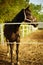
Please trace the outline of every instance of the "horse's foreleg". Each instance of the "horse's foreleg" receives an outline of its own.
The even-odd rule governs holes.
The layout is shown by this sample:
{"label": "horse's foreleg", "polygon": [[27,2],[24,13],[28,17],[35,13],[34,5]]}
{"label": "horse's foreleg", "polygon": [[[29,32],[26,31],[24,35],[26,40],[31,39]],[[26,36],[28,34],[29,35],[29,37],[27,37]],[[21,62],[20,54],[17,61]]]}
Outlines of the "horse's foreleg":
{"label": "horse's foreleg", "polygon": [[9,41],[10,40],[6,39],[7,47],[7,56],[9,56],[10,52],[10,48]]}
{"label": "horse's foreleg", "polygon": [[7,45],[7,56],[9,56],[10,52],[10,48],[8,43]]}
{"label": "horse's foreleg", "polygon": [[18,65],[18,58],[19,48],[19,44],[16,44],[16,65]]}
{"label": "horse's foreleg", "polygon": [[11,61],[11,65],[13,64],[13,57],[12,59],[13,55],[13,44],[10,44],[10,49]]}

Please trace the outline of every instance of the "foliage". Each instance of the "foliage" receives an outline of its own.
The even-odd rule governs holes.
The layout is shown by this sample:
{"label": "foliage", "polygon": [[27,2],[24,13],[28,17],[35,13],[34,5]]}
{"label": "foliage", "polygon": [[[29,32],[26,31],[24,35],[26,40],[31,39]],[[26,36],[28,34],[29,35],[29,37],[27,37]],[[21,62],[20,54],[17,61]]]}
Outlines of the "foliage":
{"label": "foliage", "polygon": [[43,14],[41,14],[40,17],[40,21],[42,21],[43,23]]}
{"label": "foliage", "polygon": [[34,15],[39,23],[41,21],[42,23],[43,19],[43,13],[41,16],[39,12],[41,11],[41,5],[35,5],[31,3],[30,6],[30,7],[33,17]]}
{"label": "foliage", "polygon": [[[25,6],[29,5],[25,2],[27,1],[21,0],[0,0],[0,23],[14,19],[12,18],[15,17],[16,14],[23,8],[25,8]],[[2,2],[3,2],[3,3],[2,4]]]}
{"label": "foliage", "polygon": [[[0,23],[7,21],[11,21],[22,8],[26,8],[29,4],[29,0],[0,0]],[[37,13],[40,12],[41,8],[41,5],[35,5],[31,3],[30,6],[30,10],[31,8],[32,15],[36,17],[37,21],[43,21],[43,14]]]}

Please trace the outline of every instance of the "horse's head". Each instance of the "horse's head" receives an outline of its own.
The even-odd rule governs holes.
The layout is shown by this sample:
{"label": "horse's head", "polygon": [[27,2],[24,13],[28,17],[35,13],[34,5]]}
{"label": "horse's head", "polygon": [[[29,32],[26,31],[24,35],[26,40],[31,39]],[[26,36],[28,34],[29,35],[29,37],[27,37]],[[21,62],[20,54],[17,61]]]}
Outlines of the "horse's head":
{"label": "horse's head", "polygon": [[36,23],[36,18],[33,16],[32,15],[31,11],[28,6],[25,10],[24,8],[24,17],[25,15],[24,21],[26,22],[33,23],[31,24],[35,27],[39,24],[33,24]]}

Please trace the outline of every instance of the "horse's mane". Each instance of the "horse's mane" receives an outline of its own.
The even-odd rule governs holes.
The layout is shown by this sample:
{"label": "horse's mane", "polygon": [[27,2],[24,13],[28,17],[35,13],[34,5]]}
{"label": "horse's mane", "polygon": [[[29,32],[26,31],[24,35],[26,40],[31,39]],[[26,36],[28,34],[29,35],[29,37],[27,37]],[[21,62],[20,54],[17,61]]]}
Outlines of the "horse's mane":
{"label": "horse's mane", "polygon": [[14,23],[21,23],[24,19],[24,9],[22,9],[13,19],[11,22]]}

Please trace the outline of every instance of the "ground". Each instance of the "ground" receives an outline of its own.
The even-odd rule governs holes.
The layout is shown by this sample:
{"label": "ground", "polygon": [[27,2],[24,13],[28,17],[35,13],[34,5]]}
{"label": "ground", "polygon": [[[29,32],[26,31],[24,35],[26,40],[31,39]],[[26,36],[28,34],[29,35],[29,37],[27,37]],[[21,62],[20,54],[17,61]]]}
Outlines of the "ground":
{"label": "ground", "polygon": [[[43,65],[43,30],[38,30],[34,32],[33,33],[26,37],[22,38],[19,46],[19,61],[20,65]],[[10,62],[10,54],[9,56],[5,56],[7,55],[7,47],[6,43],[4,44],[0,44],[0,61],[2,61],[3,59],[3,64],[0,62],[0,65],[8,65],[8,64],[4,64],[4,61],[6,61],[7,63]],[[16,49],[16,45],[14,45],[14,49],[12,50],[14,50],[13,53],[13,62],[16,62],[16,51],[15,53]],[[8,61],[9,62],[7,62],[7,61]],[[9,65],[10,65],[11,64],[9,64]]]}

